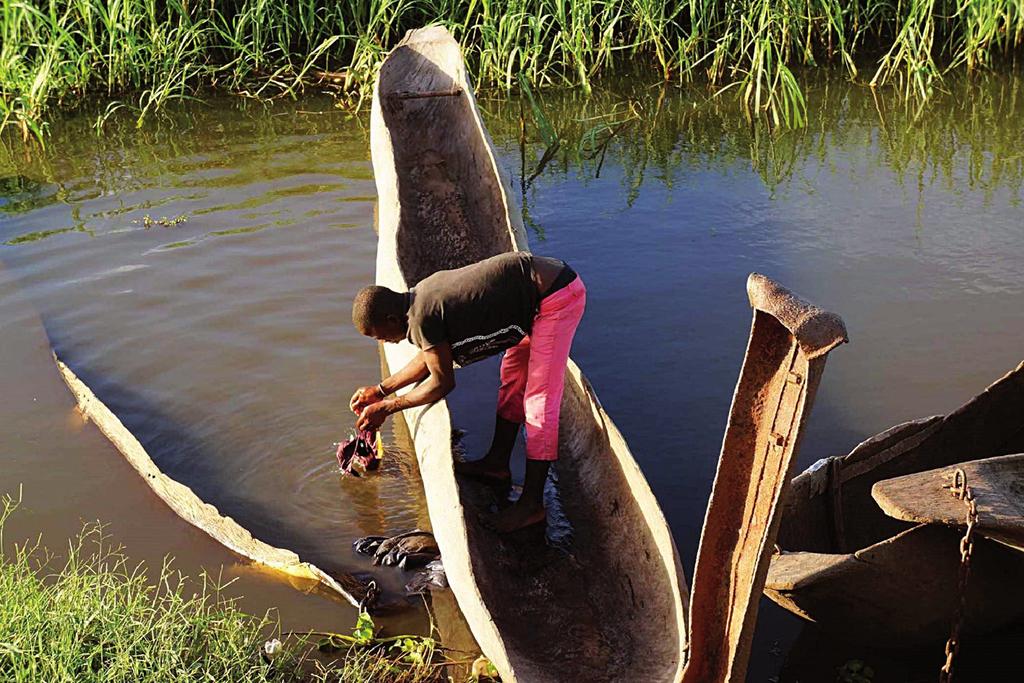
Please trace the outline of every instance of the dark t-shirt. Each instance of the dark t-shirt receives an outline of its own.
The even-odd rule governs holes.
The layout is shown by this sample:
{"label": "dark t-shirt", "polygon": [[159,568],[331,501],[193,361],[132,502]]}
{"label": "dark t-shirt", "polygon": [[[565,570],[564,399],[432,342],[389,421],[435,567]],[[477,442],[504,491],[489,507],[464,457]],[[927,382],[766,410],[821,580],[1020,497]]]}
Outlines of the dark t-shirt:
{"label": "dark t-shirt", "polygon": [[424,351],[445,342],[450,345],[454,362],[461,367],[514,346],[530,333],[539,298],[533,275],[532,256],[526,252],[512,252],[498,255],[459,269],[437,272],[419,282],[414,289],[413,302],[408,313],[408,340]]}

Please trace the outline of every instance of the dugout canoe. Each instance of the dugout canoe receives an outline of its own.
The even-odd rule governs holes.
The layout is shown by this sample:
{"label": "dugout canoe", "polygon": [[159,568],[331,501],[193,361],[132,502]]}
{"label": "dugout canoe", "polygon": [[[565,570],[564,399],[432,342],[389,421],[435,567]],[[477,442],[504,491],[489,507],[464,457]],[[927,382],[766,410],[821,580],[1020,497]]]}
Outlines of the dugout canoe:
{"label": "dugout canoe", "polygon": [[[726,434],[713,497],[702,536],[693,615],[704,627],[694,629],[689,668],[688,595],[678,553],[662,512],[627,445],[576,363],[569,361],[561,413],[557,483],[563,514],[573,530],[570,548],[552,548],[525,534],[501,536],[482,528],[477,515],[492,500],[484,487],[455,477],[451,416],[445,401],[404,411],[402,415],[416,451],[432,525],[453,593],[478,644],[506,681],[741,681],[766,563],[777,522],[775,511],[828,351],[846,338],[840,319],[806,303],[761,275],[747,282],[755,319]],[[506,251],[529,249],[522,219],[477,108],[457,42],[441,27],[410,31],[383,62],[375,84],[371,118],[371,151],[378,195],[376,283],[404,292],[435,271],[460,267]],[[413,359],[418,349],[403,342],[382,344],[386,367],[395,371]]]}
{"label": "dugout canoe", "polygon": [[[318,594],[356,606],[368,596],[369,580],[351,575],[330,573],[302,559],[292,551],[270,545],[255,538],[234,520],[224,515],[214,506],[201,500],[190,488],[166,475],[155,463],[138,440],[75,372],[57,356],[43,322],[18,287],[15,276],[0,262],[0,295],[7,318],[0,322],[0,348],[4,349],[6,366],[0,381],[0,391],[5,399],[0,404],[0,424],[21,420],[22,414],[62,406],[68,389],[74,399],[74,410],[106,438],[138,473],[147,486],[180,518],[204,532],[238,557],[241,563],[265,574],[285,581],[298,590]],[[20,430],[14,430],[15,443]]]}
{"label": "dugout canoe", "polygon": [[[779,553],[772,557],[764,593],[784,608],[823,627],[887,645],[912,645],[938,642],[947,637],[958,598],[959,542],[964,530],[958,525],[891,518],[872,500],[872,488],[882,481],[969,461],[1024,452],[1024,367],[1023,363],[953,413],[900,424],[861,443],[848,455],[820,460],[794,479],[778,535]],[[970,636],[1024,618],[1024,553],[980,535],[976,542],[967,596],[967,611],[962,633]]]}
{"label": "dugout canoe", "polygon": [[[159,468],[142,445],[120,420],[54,352],[53,358],[62,379],[74,396],[78,410],[83,418],[93,423],[138,473],[151,490],[180,518],[208,535],[252,567],[288,581],[292,586],[304,592],[315,592],[359,606],[373,598],[369,582],[347,574],[331,574],[311,563],[303,561],[294,551],[273,546],[258,539],[232,518],[220,513],[217,507],[200,499],[191,488],[171,478]],[[368,610],[373,611],[373,605],[367,605]]]}

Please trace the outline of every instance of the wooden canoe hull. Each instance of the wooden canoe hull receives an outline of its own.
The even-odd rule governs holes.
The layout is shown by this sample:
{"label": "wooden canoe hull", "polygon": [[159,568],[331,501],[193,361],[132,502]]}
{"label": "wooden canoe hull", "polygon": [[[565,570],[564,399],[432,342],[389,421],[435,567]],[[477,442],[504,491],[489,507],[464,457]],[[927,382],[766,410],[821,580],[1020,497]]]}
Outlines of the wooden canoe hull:
{"label": "wooden canoe hull", "polygon": [[117,450],[140,476],[141,481],[181,519],[203,532],[237,556],[251,568],[286,582],[303,592],[317,592],[333,599],[356,605],[367,595],[367,584],[353,576],[329,573],[301,559],[295,552],[272,546],[252,536],[250,532],[212,505],[200,499],[191,488],[167,476],[151,458],[142,445],[120,420],[52,350],[51,341],[38,314],[25,303],[13,277],[0,262],[0,297],[17,303],[5,307],[8,317],[2,338],[3,349],[10,364],[0,382],[4,398],[0,417],[18,420],[22,410],[36,411],[45,405],[61,405],[69,390],[74,400],[75,423],[82,419],[91,423]]}
{"label": "wooden canoe hull", "polygon": [[[948,636],[950,610],[958,598],[949,581],[959,563],[959,529],[955,527],[915,530],[914,524],[888,517],[871,499],[871,489],[877,482],[970,460],[1024,451],[1024,368],[1022,364],[953,413],[900,424],[858,445],[849,455],[820,461],[794,479],[784,510],[778,541],[783,553],[772,558],[764,593],[783,607],[813,622],[884,644],[921,644]],[[972,571],[970,588],[981,592],[972,599],[971,614],[964,631],[969,636],[1024,616],[1024,600],[1000,600],[997,596],[1015,591],[1006,579],[1021,570],[1019,552],[982,539],[979,552],[984,557]]]}
{"label": "wooden canoe hull", "polygon": [[[490,502],[489,491],[454,477],[451,416],[445,401],[404,411],[403,416],[415,446],[431,520],[452,590],[477,642],[507,681],[677,680],[681,675],[686,645],[686,585],[680,562],[668,525],[638,465],[580,369],[570,359],[560,418],[558,486],[566,517],[573,525],[573,544],[568,552],[552,548],[528,534],[497,535],[481,527],[477,515]],[[501,252],[528,249],[525,229],[478,112],[457,44],[443,28],[435,27],[410,32],[382,64],[374,92],[370,142],[379,199],[377,283],[403,292],[437,269],[459,267]],[[383,344],[387,366],[393,370],[403,366],[418,352],[411,344]]]}
{"label": "wooden canoe hull", "polygon": [[295,552],[270,545],[252,536],[250,532],[230,517],[224,515],[213,505],[202,500],[187,486],[166,475],[154,462],[141,444],[116,416],[71,369],[54,355],[57,368],[63,380],[75,398],[78,409],[83,417],[92,422],[117,449],[156,495],[180,518],[203,532],[257,569],[265,570],[269,575],[284,578],[295,587],[306,592],[317,592],[359,606],[367,594],[367,584],[349,575],[328,573],[311,563],[303,561]]}
{"label": "wooden canoe hull", "polygon": [[[938,643],[948,637],[958,602],[959,542],[964,532],[954,527],[921,524],[852,554],[785,553],[774,558],[766,594],[778,605],[827,629],[843,632],[860,639],[896,647]],[[963,634],[982,633],[1013,622],[1021,617],[1024,598],[1024,554],[978,536],[972,557]]]}
{"label": "wooden canoe hull", "polygon": [[711,498],[704,523],[694,577],[691,605],[691,657],[684,674],[684,682],[745,681],[746,669],[761,594],[779,522],[779,504],[790,478],[791,466],[811,410],[829,351],[847,340],[845,325],[839,317],[816,307],[762,275],[752,273],[746,286],[754,314],[749,342],[733,400]]}

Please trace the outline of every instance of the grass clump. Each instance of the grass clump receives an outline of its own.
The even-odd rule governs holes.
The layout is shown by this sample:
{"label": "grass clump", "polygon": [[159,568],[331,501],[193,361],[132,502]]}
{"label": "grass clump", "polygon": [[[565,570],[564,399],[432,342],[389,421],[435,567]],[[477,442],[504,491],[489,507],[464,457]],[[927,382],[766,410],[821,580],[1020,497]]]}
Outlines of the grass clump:
{"label": "grass clump", "polygon": [[246,681],[266,679],[271,668],[259,658],[260,633],[270,622],[243,614],[230,603],[217,598],[218,588],[204,577],[193,595],[182,577],[165,564],[155,585],[149,584],[143,566],[130,566],[126,557],[108,546],[99,526],[90,526],[68,547],[66,559],[55,568],[56,558],[37,546],[17,547],[0,566],[0,681],[127,681]]}
{"label": "grass clump", "polygon": [[132,565],[121,551],[110,546],[99,525],[89,525],[69,546],[62,561],[37,544],[10,548],[3,545],[3,525],[16,506],[6,497],[0,509],[0,646],[0,680],[13,683],[34,682],[60,683],[99,682],[152,683],[287,681],[379,681],[383,683],[429,683],[447,680],[448,661],[437,664],[442,649],[430,638],[409,635],[378,641],[370,616],[363,614],[354,636],[334,636],[319,648],[335,653],[330,659],[318,658],[314,634],[285,635],[286,646],[270,636],[281,634],[274,620],[245,614],[220,592],[224,588],[204,575],[198,582],[188,580],[165,562],[154,584],[148,580],[144,565]]}
{"label": "grass clump", "polygon": [[705,80],[716,93],[737,92],[748,116],[764,116],[775,125],[801,126],[805,120],[806,106],[795,68],[839,64],[856,78],[858,62],[873,62],[871,86],[895,85],[905,96],[925,101],[950,69],[982,70],[1018,60],[1024,38],[1024,6],[1017,0],[865,0],[853,3],[836,0],[479,0],[463,3],[446,0],[355,0],[341,4],[309,0],[0,0],[0,129],[10,126],[43,141],[48,107],[75,104],[86,92],[121,98],[112,108],[130,107],[140,121],[170,100],[194,97],[203,86],[218,85],[251,97],[266,98],[292,94],[309,85],[334,90],[345,103],[357,105],[370,87],[377,64],[407,29],[435,22],[446,25],[463,45],[476,83],[512,89],[522,75],[537,85],[570,84],[588,93],[599,74],[616,65],[634,65],[667,81]]}

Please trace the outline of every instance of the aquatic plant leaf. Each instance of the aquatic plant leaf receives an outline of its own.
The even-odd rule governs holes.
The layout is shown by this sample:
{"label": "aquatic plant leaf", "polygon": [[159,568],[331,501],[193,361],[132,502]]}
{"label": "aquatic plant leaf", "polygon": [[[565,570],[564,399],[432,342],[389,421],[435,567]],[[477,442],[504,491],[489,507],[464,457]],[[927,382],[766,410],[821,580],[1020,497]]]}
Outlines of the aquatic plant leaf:
{"label": "aquatic plant leaf", "polygon": [[367,611],[361,611],[359,615],[352,635],[358,645],[369,645],[374,642],[375,626],[373,619]]}
{"label": "aquatic plant leaf", "polygon": [[543,141],[549,149],[553,148],[557,149],[559,145],[559,137],[549,120],[546,116],[535,98],[525,75],[521,73],[519,76],[519,84],[529,103],[531,111]]}

